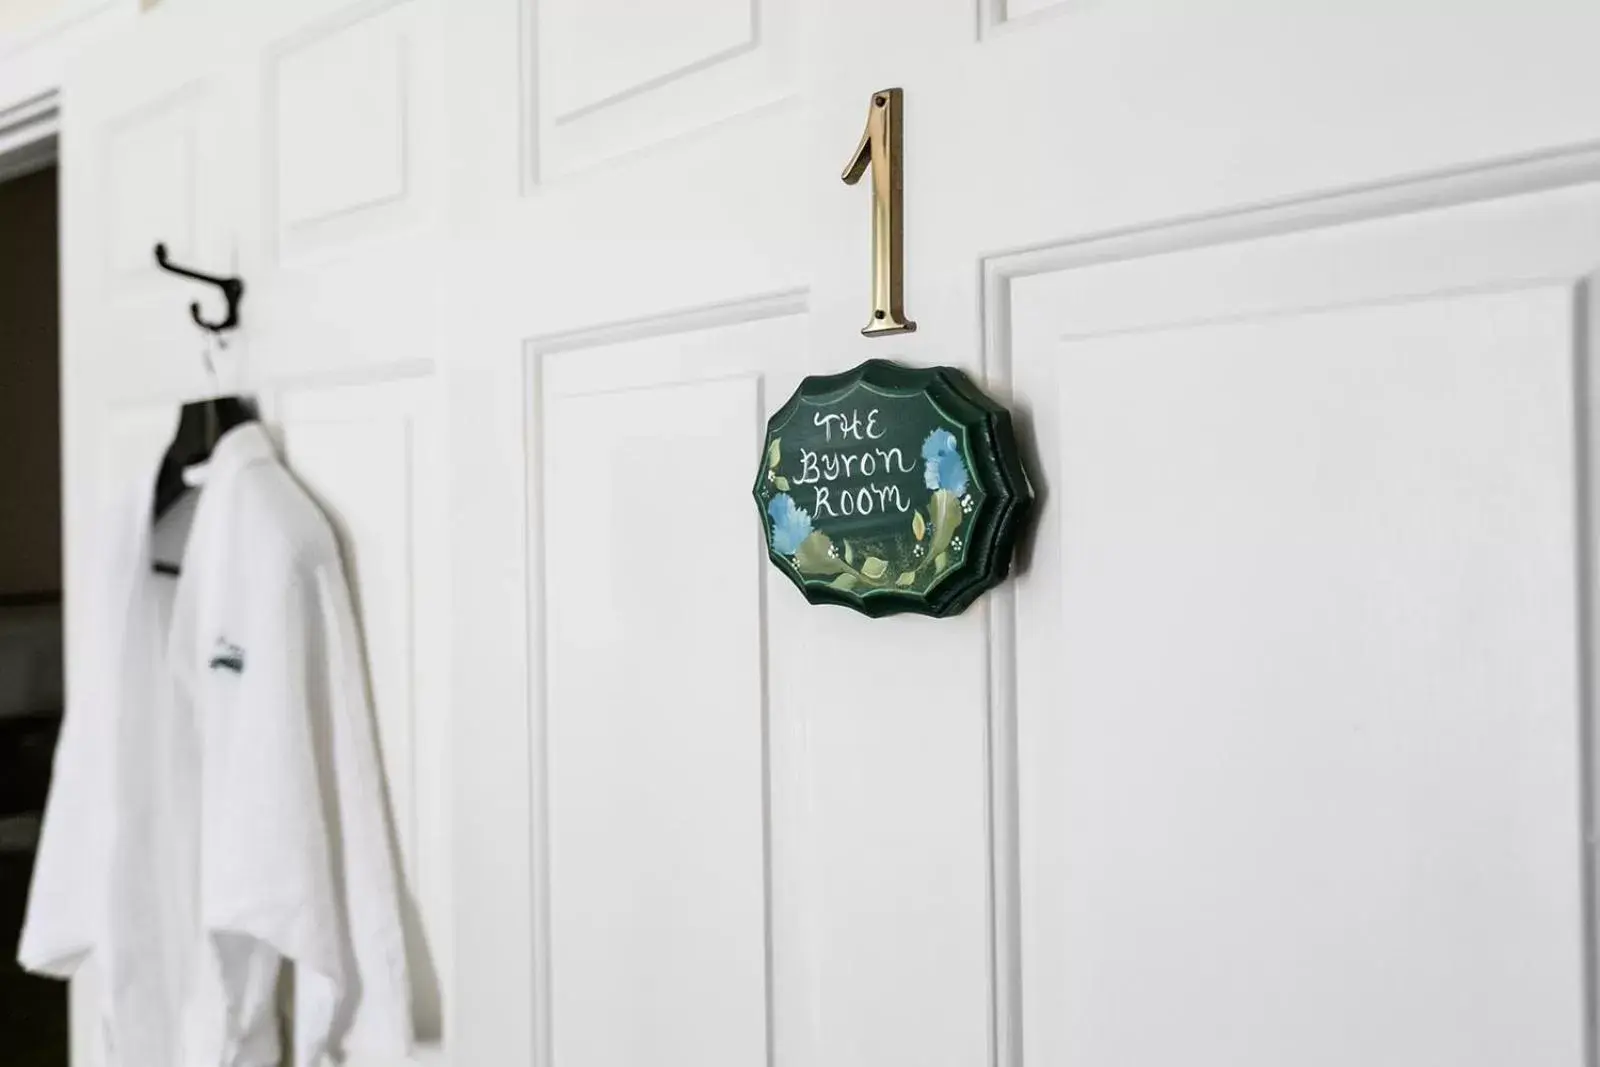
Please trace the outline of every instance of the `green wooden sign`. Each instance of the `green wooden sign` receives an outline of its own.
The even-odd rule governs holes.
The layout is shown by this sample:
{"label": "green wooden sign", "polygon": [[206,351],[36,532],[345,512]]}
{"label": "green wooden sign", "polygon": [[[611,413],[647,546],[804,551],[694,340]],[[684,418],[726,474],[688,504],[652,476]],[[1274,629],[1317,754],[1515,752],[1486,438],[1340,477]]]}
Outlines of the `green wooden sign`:
{"label": "green wooden sign", "polygon": [[845,374],[808,378],[769,423],[754,491],[772,560],[813,603],[838,603],[874,616],[910,611],[939,616],[955,614],[1006,576],[1018,531],[1033,497],[1019,460],[1008,411],[988,399],[962,372],[953,368],[913,369],[883,360],[871,360]]}

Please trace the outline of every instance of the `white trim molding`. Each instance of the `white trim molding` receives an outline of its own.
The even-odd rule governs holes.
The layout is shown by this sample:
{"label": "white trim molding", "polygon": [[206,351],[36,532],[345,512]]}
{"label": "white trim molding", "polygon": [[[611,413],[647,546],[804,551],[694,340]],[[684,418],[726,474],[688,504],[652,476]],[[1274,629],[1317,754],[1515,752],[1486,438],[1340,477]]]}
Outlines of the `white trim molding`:
{"label": "white trim molding", "polygon": [[57,137],[59,130],[59,113],[58,92],[50,91],[0,110],[0,182],[16,178],[51,165],[57,157]]}

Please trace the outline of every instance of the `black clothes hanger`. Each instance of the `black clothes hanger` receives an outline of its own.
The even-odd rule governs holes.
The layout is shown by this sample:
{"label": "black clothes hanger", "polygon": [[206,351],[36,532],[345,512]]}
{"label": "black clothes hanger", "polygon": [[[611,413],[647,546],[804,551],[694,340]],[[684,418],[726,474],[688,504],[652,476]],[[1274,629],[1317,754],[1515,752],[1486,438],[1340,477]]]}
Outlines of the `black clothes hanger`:
{"label": "black clothes hanger", "polygon": [[[181,410],[179,424],[158,471],[152,520],[157,522],[190,491],[183,477],[186,469],[209,459],[216,443],[221,436],[238,425],[257,419],[252,401],[236,396],[219,396],[185,404]],[[226,301],[225,318],[211,322],[201,316],[199,302],[190,303],[190,314],[196,324],[214,336],[217,347],[226,344],[221,335],[239,326],[239,305],[245,288],[241,278],[211,275],[172,263],[163,242],[154,246],[154,256],[159,268],[174,274],[218,287]],[[153,566],[158,573],[176,575],[179,567],[157,560]],[[204,354],[206,369],[215,388],[216,376],[209,347]]]}
{"label": "black clothes hanger", "polygon": [[[157,521],[175,506],[190,489],[183,477],[185,469],[209,459],[218,438],[235,427],[258,418],[253,402],[237,396],[223,396],[215,398],[187,403],[182,407],[178,426],[172,441],[164,455],[157,476],[152,520]],[[175,576],[180,569],[171,563],[157,560],[152,567],[158,573]]]}

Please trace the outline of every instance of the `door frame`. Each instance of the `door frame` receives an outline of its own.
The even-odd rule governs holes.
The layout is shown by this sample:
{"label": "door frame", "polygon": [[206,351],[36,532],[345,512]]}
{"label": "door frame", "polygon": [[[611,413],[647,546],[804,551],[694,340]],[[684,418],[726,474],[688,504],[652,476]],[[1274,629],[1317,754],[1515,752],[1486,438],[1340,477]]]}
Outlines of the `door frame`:
{"label": "door frame", "polygon": [[53,89],[0,110],[0,183],[21,177],[55,164],[59,153],[60,110],[58,90]]}
{"label": "door frame", "polygon": [[[60,101],[63,78],[72,60],[91,42],[124,28],[141,9],[141,0],[66,0],[61,11],[41,24],[14,31],[0,32],[0,182],[16,179],[59,163],[62,122]],[[77,1023],[92,1016],[95,991],[93,976],[86,975],[71,982],[66,990],[69,1016],[68,1063],[90,1066],[101,1061],[86,1040],[86,1028]],[[56,222],[59,242],[63,219],[59,201]],[[65,418],[65,396],[63,392],[61,417]]]}

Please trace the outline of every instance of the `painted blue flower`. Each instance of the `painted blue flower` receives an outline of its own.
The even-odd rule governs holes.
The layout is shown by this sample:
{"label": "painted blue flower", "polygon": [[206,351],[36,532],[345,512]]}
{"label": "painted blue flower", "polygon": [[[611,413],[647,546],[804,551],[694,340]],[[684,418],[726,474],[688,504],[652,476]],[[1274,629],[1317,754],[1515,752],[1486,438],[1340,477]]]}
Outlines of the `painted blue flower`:
{"label": "painted blue flower", "polygon": [[955,437],[947,429],[934,429],[926,438],[922,447],[922,456],[925,461],[933,461],[938,459],[941,453],[954,450],[958,447]]}
{"label": "painted blue flower", "polygon": [[797,552],[801,544],[812,532],[812,519],[806,511],[797,507],[789,494],[781,493],[771,498],[767,509],[772,521],[771,543],[774,550],[785,556],[792,556]]}
{"label": "painted blue flower", "polygon": [[968,473],[959,451],[957,440],[947,429],[936,429],[928,435],[922,447],[922,455],[925,461],[925,483],[929,489],[944,489],[960,497],[967,491]]}

